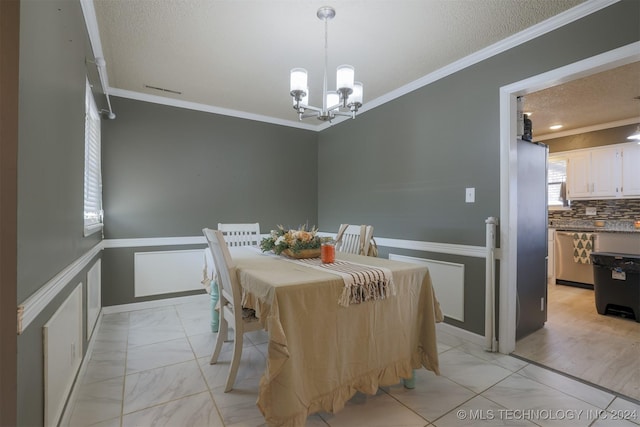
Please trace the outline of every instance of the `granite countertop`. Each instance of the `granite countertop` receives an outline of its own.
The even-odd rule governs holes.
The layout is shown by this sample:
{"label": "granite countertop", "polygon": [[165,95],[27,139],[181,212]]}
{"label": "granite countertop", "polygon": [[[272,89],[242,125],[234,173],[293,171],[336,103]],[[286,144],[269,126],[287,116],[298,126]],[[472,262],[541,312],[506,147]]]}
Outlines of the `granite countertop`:
{"label": "granite countertop", "polygon": [[640,233],[640,227],[636,228],[634,220],[565,220],[551,219],[549,222],[549,228],[558,230],[575,231],[602,232],[627,233]]}

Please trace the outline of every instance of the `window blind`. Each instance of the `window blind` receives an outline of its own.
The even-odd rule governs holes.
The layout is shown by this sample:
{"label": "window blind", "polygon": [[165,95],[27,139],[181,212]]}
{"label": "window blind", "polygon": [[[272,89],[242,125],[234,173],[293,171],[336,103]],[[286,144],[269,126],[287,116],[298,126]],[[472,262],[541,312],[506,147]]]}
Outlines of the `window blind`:
{"label": "window blind", "polygon": [[553,160],[550,159],[548,165],[548,206],[563,206],[565,202],[563,186],[566,181],[566,173],[567,163],[565,159]]}
{"label": "window blind", "polygon": [[103,224],[102,195],[101,160],[100,116],[88,81],[87,80],[86,91],[85,142],[84,194],[84,235],[87,236],[102,229]]}

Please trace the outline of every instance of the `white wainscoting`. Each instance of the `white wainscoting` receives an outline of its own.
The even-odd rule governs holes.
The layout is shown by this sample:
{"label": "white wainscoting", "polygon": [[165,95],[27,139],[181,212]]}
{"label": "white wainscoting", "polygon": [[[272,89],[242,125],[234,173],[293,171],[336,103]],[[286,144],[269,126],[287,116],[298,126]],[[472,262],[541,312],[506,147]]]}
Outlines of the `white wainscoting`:
{"label": "white wainscoting", "polygon": [[98,259],[94,265],[89,270],[87,274],[87,326],[86,337],[88,341],[92,334],[99,316],[101,308],[101,259]]}
{"label": "white wainscoting", "polygon": [[44,371],[44,405],[45,413],[44,426],[57,426],[83,356],[82,324],[83,304],[82,282],[74,290],[43,327]]}
{"label": "white wainscoting", "polygon": [[134,296],[138,297],[203,289],[203,285],[201,284],[204,254],[204,249],[160,251],[148,252],[135,252],[134,257]]}
{"label": "white wainscoting", "polygon": [[464,322],[464,264],[453,263],[401,255],[390,253],[388,259],[427,265],[434,290],[444,316]]}
{"label": "white wainscoting", "polygon": [[73,280],[73,278],[83,270],[95,256],[101,252],[103,248],[103,240],[66,267],[32,295],[18,305],[17,311],[18,321],[18,334],[22,333],[60,292]]}

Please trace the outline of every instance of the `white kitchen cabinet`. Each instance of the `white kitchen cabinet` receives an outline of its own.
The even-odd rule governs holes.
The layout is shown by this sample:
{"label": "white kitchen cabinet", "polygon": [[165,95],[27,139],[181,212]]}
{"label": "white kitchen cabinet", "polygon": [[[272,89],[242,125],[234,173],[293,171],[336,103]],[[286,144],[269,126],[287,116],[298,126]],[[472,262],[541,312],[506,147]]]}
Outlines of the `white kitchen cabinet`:
{"label": "white kitchen cabinet", "polygon": [[640,196],[640,144],[633,143],[623,145],[622,160],[622,193],[624,197],[635,196]]}
{"label": "white kitchen cabinet", "polygon": [[569,155],[567,166],[567,199],[602,199],[619,197],[622,195],[621,188],[621,150],[618,146],[584,150],[577,150]]}
{"label": "white kitchen cabinet", "polygon": [[579,151],[570,155],[567,161],[567,198],[570,199],[589,198],[591,195],[591,156],[590,152],[584,151]]}
{"label": "white kitchen cabinet", "polygon": [[617,197],[621,196],[621,150],[618,148],[601,149],[593,150],[591,156],[592,197],[603,197]]}

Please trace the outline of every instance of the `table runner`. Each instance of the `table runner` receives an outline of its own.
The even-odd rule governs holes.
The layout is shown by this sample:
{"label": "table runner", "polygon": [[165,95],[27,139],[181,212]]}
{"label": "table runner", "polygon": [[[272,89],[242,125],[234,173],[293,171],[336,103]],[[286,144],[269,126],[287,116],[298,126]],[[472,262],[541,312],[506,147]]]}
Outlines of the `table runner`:
{"label": "table runner", "polygon": [[357,304],[368,301],[384,299],[390,296],[396,296],[395,284],[393,283],[392,274],[390,270],[386,268],[369,266],[350,262],[337,260],[333,263],[322,263],[321,259],[317,258],[310,258],[308,259],[298,259],[289,261],[336,274],[341,276],[344,282],[344,289],[337,303],[347,308],[350,304]]}

